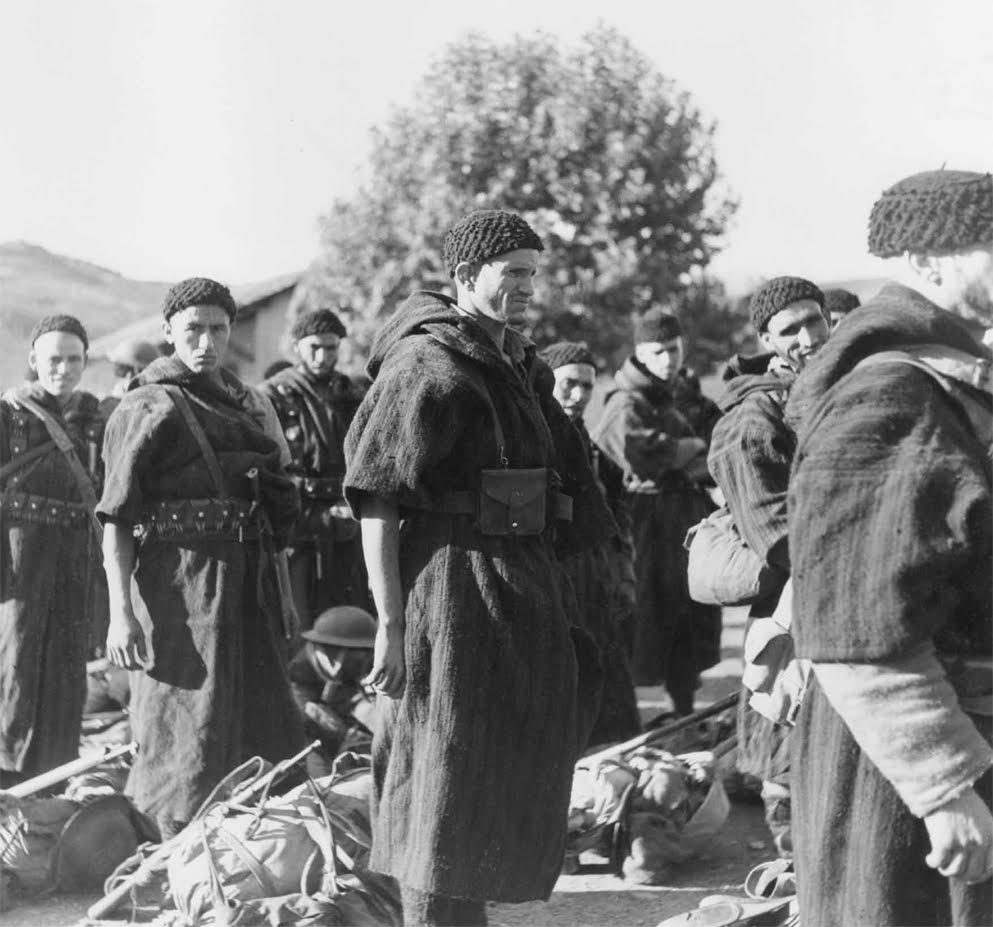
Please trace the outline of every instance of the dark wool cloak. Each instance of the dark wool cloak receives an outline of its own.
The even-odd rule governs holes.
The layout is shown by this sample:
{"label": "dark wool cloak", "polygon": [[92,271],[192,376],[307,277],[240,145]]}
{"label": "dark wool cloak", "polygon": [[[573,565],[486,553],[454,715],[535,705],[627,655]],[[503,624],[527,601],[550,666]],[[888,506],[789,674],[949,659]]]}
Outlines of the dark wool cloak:
{"label": "dark wool cloak", "polygon": [[[154,660],[147,672],[132,673],[132,710],[135,738],[141,746],[127,786],[141,811],[175,821],[187,821],[217,782],[235,766],[256,753],[273,762],[288,757],[302,745],[302,724],[292,699],[271,569],[260,567],[260,541],[228,536],[198,536],[195,530],[181,537],[150,535],[139,543],[131,591],[136,614],[149,637]],[[108,462],[105,490],[97,509],[100,519],[128,525],[146,523],[151,506],[164,501],[217,499],[217,493],[192,432],[163,386],[170,383],[181,386],[216,455],[232,499],[252,500],[247,471],[256,466],[263,475],[264,507],[276,535],[285,537],[298,512],[297,493],[280,468],[278,444],[263,431],[260,421],[245,411],[251,404],[244,386],[225,373],[227,390],[192,372],[171,356],[157,360],[135,378],[107,425],[103,454]]]}
{"label": "dark wool cloak", "polygon": [[[455,897],[516,902],[549,897],[562,863],[574,760],[586,731],[578,731],[577,684],[577,642],[585,637],[573,625],[575,601],[564,601],[563,590],[570,591],[553,549],[552,534],[563,551],[576,551],[602,541],[613,527],[574,429],[552,396],[553,375],[536,356],[534,346],[509,329],[506,336],[513,364],[506,363],[492,341],[476,323],[458,313],[448,297],[420,291],[401,306],[376,339],[368,369],[374,379],[346,439],[348,499],[360,517],[363,497],[371,494],[397,503],[401,509],[400,570],[405,599],[407,684],[401,701],[383,701],[383,725],[374,742],[375,814],[371,867],[394,876],[408,887]],[[473,526],[473,517],[431,511],[448,490],[475,490],[480,469],[499,466],[499,453],[485,383],[505,433],[510,467],[553,467],[574,500],[574,520],[534,537],[481,536]]]}
{"label": "dark wool cloak", "polygon": [[[604,543],[564,558],[562,564],[575,589],[580,623],[592,636],[598,645],[603,666],[603,681],[599,705],[589,743],[595,745],[625,740],[638,734],[641,728],[636,695],[626,646],[624,621],[629,619],[621,593],[625,557],[632,558],[629,535],[622,536],[619,524],[618,532]],[[591,464],[612,510],[621,508],[622,471],[594,446],[583,423],[579,421],[576,425]],[[608,483],[614,492],[607,490]]]}
{"label": "dark wool cloak", "polygon": [[637,577],[637,611],[633,631],[634,674],[637,685],[654,685],[665,681],[672,695],[672,685],[682,692],[695,687],[696,674],[720,661],[721,609],[696,603],[689,596],[687,577],[688,554],[682,545],[687,531],[715,508],[706,492],[683,472],[672,468],[679,438],[694,437],[693,430],[677,408],[666,384],[650,375],[632,357],[616,375],[614,388],[608,394],[593,439],[625,473],[628,509],[631,515]]}
{"label": "dark wool cloak", "polygon": [[[52,445],[47,452],[4,479],[0,549],[0,770],[18,771],[24,779],[74,759],[78,755],[80,726],[86,691],[86,670],[92,585],[99,562],[90,512],[83,505],[77,484],[62,452]],[[52,440],[40,419],[15,401],[19,393],[34,399],[62,425],[99,492],[99,458],[91,450],[99,450],[103,427],[95,396],[76,391],[63,411],[57,400],[36,385],[15,390],[0,402],[0,466]]]}
{"label": "dark wool cloak", "polygon": [[[989,452],[955,402],[931,376],[906,364],[852,369],[859,360],[875,352],[913,344],[940,344],[982,356],[985,352],[959,320],[905,287],[890,284],[841,326],[796,382],[787,409],[788,422],[797,422],[798,445],[789,495],[790,550],[795,588],[793,628],[799,654],[814,661],[864,663],[895,658],[931,640],[943,658],[991,652],[991,472]],[[931,846],[923,822],[911,815],[892,787],[863,753],[814,680],[795,728],[793,764],[793,831],[802,920],[806,927],[846,924],[899,925],[988,924],[993,904],[990,880],[973,888],[945,878],[923,862]],[[989,406],[988,395],[956,385],[956,393]],[[988,799],[989,774],[976,787]]]}
{"label": "dark wool cloak", "polygon": [[[771,567],[782,577],[776,589],[750,609],[750,618],[771,616],[789,573],[787,493],[796,437],[784,421],[785,404],[795,376],[791,371],[768,370],[771,354],[747,358],[733,357],[724,372],[725,389],[718,402],[722,415],[713,429],[707,467],[725,498],[743,539]],[[748,692],[743,692],[738,711],[738,769],[762,779],[785,784],[789,763],[789,729],[764,717],[748,705]]]}
{"label": "dark wool cloak", "polygon": [[[338,605],[354,605],[375,612],[370,594],[358,528],[351,518],[332,510],[341,499],[340,483],[345,473],[344,438],[363,394],[349,378],[337,371],[326,379],[316,378],[301,366],[281,371],[259,385],[259,389],[273,403],[292,457],[287,469],[301,487],[303,497],[300,516],[295,526],[289,554],[289,563],[297,608],[303,629],[310,628],[317,615],[326,609]],[[311,491],[315,479],[327,481],[316,494]]]}

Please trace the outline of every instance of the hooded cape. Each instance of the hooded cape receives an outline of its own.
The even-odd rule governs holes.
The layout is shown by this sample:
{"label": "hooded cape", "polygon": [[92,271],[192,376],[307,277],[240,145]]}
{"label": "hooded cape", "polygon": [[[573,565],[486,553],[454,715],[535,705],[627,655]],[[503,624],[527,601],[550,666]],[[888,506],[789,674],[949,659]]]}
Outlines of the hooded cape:
{"label": "hooded cape", "polygon": [[[87,606],[99,563],[88,513],[81,512],[81,496],[63,453],[53,446],[43,423],[16,399],[25,395],[37,401],[62,424],[85,468],[90,469],[91,447],[98,450],[103,426],[95,396],[75,391],[64,408],[36,383],[9,391],[0,402],[0,466],[48,444],[49,450],[7,477],[3,486],[3,527],[0,539],[0,769],[19,772],[24,779],[71,760],[78,756],[80,724],[85,698],[90,614]],[[92,480],[99,491],[99,458]]]}
{"label": "hooded cape", "polygon": [[[989,453],[951,396],[927,373],[908,365],[854,366],[872,353],[913,344],[942,344],[982,356],[983,349],[959,320],[908,288],[891,283],[842,325],[796,381],[787,408],[788,419],[797,426],[798,442],[789,494],[789,533],[795,592],[792,629],[800,656],[824,663],[886,663],[932,641],[945,660],[991,650],[991,478]],[[803,923],[812,927],[854,923],[881,925],[985,924],[991,907],[990,882],[971,887],[942,876],[923,862],[931,846],[926,829],[860,748],[819,687],[815,673],[796,724],[792,767],[794,844]],[[975,786],[989,802],[989,774]]]}
{"label": "hooded cape", "polygon": [[[384,703],[385,719],[373,746],[375,815],[371,865],[409,887],[455,897],[516,902],[549,896],[561,866],[573,766],[584,735],[580,728],[582,680],[578,678],[574,598],[559,566],[554,543],[572,551],[605,539],[613,528],[576,432],[551,395],[552,376],[525,338],[507,330],[508,363],[482,328],[457,312],[450,298],[421,291],[412,295],[385,325],[373,347],[368,369],[373,383],[358,410],[346,440],[346,496],[359,516],[369,494],[395,501],[401,508],[400,571],[405,603],[406,688],[401,701]],[[574,522],[528,537],[482,536],[474,529],[472,516],[445,514],[435,508],[445,491],[475,489],[481,469],[500,466],[493,415],[500,415],[509,466],[554,468],[574,503]]]}
{"label": "hooded cape", "polygon": [[[256,540],[239,541],[237,534],[218,536],[191,534],[178,538],[148,536],[138,546],[132,586],[133,606],[153,652],[148,670],[132,674],[132,709],[135,737],[141,747],[127,786],[140,809],[167,821],[187,822],[212,788],[233,767],[256,753],[274,762],[293,754],[302,741],[302,724],[291,697],[281,629],[275,616],[274,578]],[[217,499],[217,491],[195,438],[163,384],[182,386],[216,456],[231,497],[251,500],[248,470],[258,468],[262,477],[262,503],[277,537],[285,534],[299,510],[295,488],[281,470],[279,444],[263,430],[265,411],[237,378],[225,372],[223,387],[191,371],[175,357],[158,359],[135,378],[107,425],[103,455],[110,464],[97,517],[129,525],[143,523],[155,502],[188,500],[195,519],[193,500]]]}

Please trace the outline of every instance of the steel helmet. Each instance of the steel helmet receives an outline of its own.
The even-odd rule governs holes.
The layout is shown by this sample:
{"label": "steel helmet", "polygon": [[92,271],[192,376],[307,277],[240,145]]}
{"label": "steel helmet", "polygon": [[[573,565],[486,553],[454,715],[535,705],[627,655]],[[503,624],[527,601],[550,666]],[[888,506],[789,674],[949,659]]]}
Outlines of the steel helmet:
{"label": "steel helmet", "polygon": [[301,636],[306,640],[316,643],[332,646],[356,648],[373,648],[377,627],[376,618],[357,606],[335,606],[326,610],[319,615],[311,629],[303,632]]}

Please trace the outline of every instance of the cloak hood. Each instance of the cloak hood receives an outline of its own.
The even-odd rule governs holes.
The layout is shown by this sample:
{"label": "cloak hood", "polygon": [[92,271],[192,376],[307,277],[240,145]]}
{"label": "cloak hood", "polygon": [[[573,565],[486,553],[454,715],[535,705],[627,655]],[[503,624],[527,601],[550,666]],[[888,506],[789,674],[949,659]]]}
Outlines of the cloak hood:
{"label": "cloak hood", "polygon": [[220,386],[207,375],[193,371],[174,355],[159,357],[131,379],[127,387],[128,393],[143,386],[171,384],[182,387],[200,395],[207,399],[243,413],[250,412],[257,418],[254,412],[255,404],[250,396],[248,387],[236,376],[225,368],[219,368],[224,387]]}
{"label": "cloak hood", "polygon": [[795,430],[822,397],[868,355],[915,345],[939,344],[986,358],[991,354],[973,335],[964,321],[936,305],[912,288],[891,282],[834,332],[819,353],[812,359],[796,382],[787,407],[787,423]]}
{"label": "cloak hood", "polygon": [[631,355],[615,374],[615,389],[610,391],[639,392],[656,405],[666,404],[672,401],[673,397],[672,391],[668,383],[652,375],[635,357]]}
{"label": "cloak hood", "polygon": [[[505,363],[500,351],[485,331],[469,317],[459,312],[455,300],[444,294],[431,291],[416,291],[407,298],[387,321],[374,340],[366,370],[370,378],[375,379],[386,357],[407,336],[425,333],[457,353],[463,354],[480,363],[489,365]],[[508,327],[505,333],[505,351],[516,361],[523,360],[536,352],[535,345],[523,335]]]}
{"label": "cloak hood", "polygon": [[771,352],[752,356],[734,355],[728,362],[722,376],[725,385],[722,393],[718,400],[718,406],[723,414],[738,405],[755,392],[789,392],[796,378],[796,374],[792,371],[784,369],[778,370],[769,368],[770,363],[776,358]]}

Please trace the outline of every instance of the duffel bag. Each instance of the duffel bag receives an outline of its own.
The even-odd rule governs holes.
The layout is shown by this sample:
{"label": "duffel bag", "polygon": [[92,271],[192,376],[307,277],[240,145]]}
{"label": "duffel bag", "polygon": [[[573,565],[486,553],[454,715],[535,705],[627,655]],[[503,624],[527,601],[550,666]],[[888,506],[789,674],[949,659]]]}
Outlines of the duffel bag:
{"label": "duffel bag", "polygon": [[728,507],[722,506],[688,531],[684,544],[689,553],[687,570],[689,594],[693,600],[702,604],[728,606],[748,605],[776,591],[781,579],[745,542],[738,531]]}

